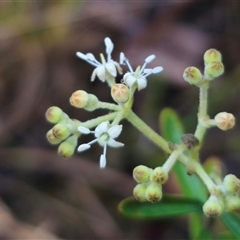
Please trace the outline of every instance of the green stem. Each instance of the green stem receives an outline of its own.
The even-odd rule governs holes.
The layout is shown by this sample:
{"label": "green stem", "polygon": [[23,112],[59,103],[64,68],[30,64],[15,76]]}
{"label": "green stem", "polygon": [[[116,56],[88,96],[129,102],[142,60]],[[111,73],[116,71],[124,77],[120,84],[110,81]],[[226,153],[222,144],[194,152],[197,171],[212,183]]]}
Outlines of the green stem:
{"label": "green stem", "polygon": [[154,143],[166,152],[169,153],[171,153],[171,151],[168,146],[168,142],[158,134],[152,129],[143,121],[131,110],[130,109],[127,115],[126,114],[126,119],[130,122],[131,122],[133,126],[134,126],[144,135],[151,141]]}
{"label": "green stem", "polygon": [[98,104],[98,108],[107,109],[115,111],[118,111],[122,109],[121,107],[115,104],[111,103],[103,102],[99,101]]}

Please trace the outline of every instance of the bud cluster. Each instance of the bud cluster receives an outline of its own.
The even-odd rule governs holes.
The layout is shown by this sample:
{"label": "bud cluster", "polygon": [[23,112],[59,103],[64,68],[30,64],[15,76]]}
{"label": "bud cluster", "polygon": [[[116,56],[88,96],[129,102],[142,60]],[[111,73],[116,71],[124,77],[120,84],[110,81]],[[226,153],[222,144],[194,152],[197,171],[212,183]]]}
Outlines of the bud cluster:
{"label": "bud cluster", "polygon": [[45,115],[47,120],[50,122],[55,124],[53,128],[48,131],[46,135],[47,139],[51,144],[55,145],[60,144],[58,148],[58,152],[62,157],[67,158],[73,155],[76,147],[77,145],[77,140],[79,135],[74,134],[76,131],[76,120],[73,120],[69,118],[67,114],[62,111],[59,107],[53,106],[47,110]]}
{"label": "bud cluster", "polygon": [[205,66],[204,73],[203,75],[200,70],[197,68],[193,66],[187,67],[184,71],[183,76],[184,80],[188,82],[190,84],[195,85],[199,87],[208,82],[218,77],[224,73],[224,66],[222,62],[222,60],[221,53],[215,49],[210,49],[205,52],[205,53],[203,57]]}
{"label": "bud cluster", "polygon": [[133,191],[133,194],[137,200],[141,202],[148,201],[154,203],[160,201],[162,197],[162,184],[163,184],[167,181],[168,177],[168,173],[162,167],[158,167],[154,169],[149,168],[143,165],[142,165],[135,167],[133,171],[133,177],[138,183],[135,187]]}

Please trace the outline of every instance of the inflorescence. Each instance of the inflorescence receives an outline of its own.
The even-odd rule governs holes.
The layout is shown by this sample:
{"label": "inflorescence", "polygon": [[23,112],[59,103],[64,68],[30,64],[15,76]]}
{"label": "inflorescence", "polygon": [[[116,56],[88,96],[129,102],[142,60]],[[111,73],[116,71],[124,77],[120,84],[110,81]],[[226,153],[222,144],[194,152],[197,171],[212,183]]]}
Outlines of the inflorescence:
{"label": "inflorescence", "polygon": [[[147,65],[155,59],[155,55],[151,55],[146,58],[142,66],[138,66],[134,71],[127,58],[121,51],[119,62],[113,60],[111,56],[114,46],[110,38],[106,37],[104,41],[106,48],[106,59],[102,53],[100,55],[101,63],[96,59],[93,54],[89,53],[85,54],[77,52],[77,56],[95,67],[90,80],[93,81],[97,78],[102,82],[106,82],[111,89],[111,95],[115,103],[102,102],[94,95],[82,90],[75,91],[70,98],[70,104],[75,107],[84,109],[88,111],[93,111],[97,109],[108,109],[108,114],[83,122],[71,118],[58,107],[54,106],[50,107],[46,112],[46,117],[48,121],[54,124],[54,127],[47,132],[47,138],[50,143],[55,145],[59,145],[58,152],[62,157],[67,158],[71,157],[75,151],[81,152],[91,148],[91,145],[97,142],[103,148],[103,152],[100,157],[100,168],[105,168],[107,159],[107,147],[123,147],[124,143],[114,140],[122,133],[123,125],[119,123],[124,119],[132,123],[136,128],[150,140],[170,155],[162,166],[159,166],[154,169],[141,165],[134,168],[133,172],[133,176],[138,184],[134,187],[133,194],[138,201],[149,201],[153,203],[160,201],[162,197],[162,186],[168,179],[169,173],[176,161],[179,161],[186,166],[186,171],[189,175],[193,174],[197,174],[205,184],[210,194],[209,198],[203,206],[203,210],[206,216],[211,217],[215,217],[219,215],[224,211],[232,211],[240,208],[240,200],[238,195],[240,188],[240,181],[235,175],[229,174],[224,177],[223,180],[219,180],[219,176],[211,177],[205,171],[200,163],[199,156],[199,152],[205,133],[208,128],[216,126],[222,130],[227,130],[233,128],[235,124],[235,118],[231,113],[223,112],[219,113],[212,119],[208,116],[207,111],[208,89],[210,85],[211,81],[223,74],[224,70],[221,54],[215,49],[210,49],[206,51],[203,58],[205,66],[203,74],[198,68],[192,66],[185,69],[183,75],[184,80],[190,84],[199,87],[199,100],[198,123],[194,134],[187,134],[183,135],[180,143],[169,143],[163,138],[155,132],[132,111],[135,91],[144,89],[147,85],[147,77],[152,74],[158,74],[164,69],[160,66],[152,68],[146,68]],[[83,143],[78,146],[78,137],[87,134],[94,134],[94,139],[87,143]],[[121,83],[116,82],[117,74],[123,75]],[[125,64],[128,68],[128,72],[124,73],[122,68]]]}

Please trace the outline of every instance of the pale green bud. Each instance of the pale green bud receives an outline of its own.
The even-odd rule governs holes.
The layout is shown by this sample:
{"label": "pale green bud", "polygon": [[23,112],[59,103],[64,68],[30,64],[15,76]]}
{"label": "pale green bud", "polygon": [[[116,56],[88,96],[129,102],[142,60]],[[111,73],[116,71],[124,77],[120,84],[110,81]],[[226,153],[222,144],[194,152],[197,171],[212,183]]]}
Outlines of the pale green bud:
{"label": "pale green bud", "polygon": [[187,68],[184,71],[183,76],[184,80],[188,82],[188,83],[193,85],[197,85],[201,83],[203,77],[199,69],[193,66],[191,66]]}
{"label": "pale green bud", "polygon": [[145,192],[146,199],[151,202],[154,203],[155,203],[161,200],[162,196],[162,189],[161,185],[156,184],[152,183],[147,187],[147,188]]}
{"label": "pale green bud", "polygon": [[89,98],[89,94],[85,91],[81,90],[77,90],[79,91],[76,91],[71,95],[70,100],[70,104],[75,107],[78,108],[83,108],[87,105]]}
{"label": "pale green bud", "polygon": [[204,77],[208,80],[212,80],[218,77],[224,73],[224,64],[223,66],[222,62],[218,61],[213,61],[211,62],[205,66]]}
{"label": "pale green bud", "polygon": [[145,194],[145,193],[147,186],[146,184],[138,184],[134,187],[133,192],[133,194],[136,199],[137,200],[141,202],[143,202],[147,201]]}
{"label": "pale green bud", "polygon": [[240,200],[238,196],[227,196],[225,201],[226,205],[226,209],[229,211],[234,211],[240,209]]}
{"label": "pale green bud", "polygon": [[98,104],[99,100],[98,99],[95,95],[91,94],[88,94],[89,98],[89,99],[86,106],[83,108],[88,111],[92,111],[98,108]]}
{"label": "pale green bud", "polygon": [[144,183],[149,181],[150,179],[150,175],[152,171],[153,170],[143,165],[138,165],[140,166],[135,167],[133,171],[133,178],[139,183]]}
{"label": "pale green bud", "polygon": [[114,101],[118,103],[126,103],[129,97],[129,89],[126,85],[122,84],[114,84],[112,88],[111,89],[111,95]]}
{"label": "pale green bud", "polygon": [[154,169],[151,175],[150,180],[154,183],[159,184],[163,184],[167,181],[168,177],[168,174],[166,170],[161,167],[158,167]]}
{"label": "pale green bud", "polygon": [[217,50],[212,48],[212,49],[207,50],[204,54],[204,57],[203,57],[205,64],[208,64],[213,61],[221,61],[222,59],[221,53]]}
{"label": "pale green bud", "polygon": [[52,130],[53,135],[56,139],[63,140],[65,139],[72,133],[67,125],[62,123],[59,123],[55,125]]}
{"label": "pale green bud", "polygon": [[59,107],[53,106],[49,108],[48,108],[45,114],[47,120],[52,123],[57,123],[61,121],[63,114],[63,112]]}
{"label": "pale green bud", "polygon": [[52,145],[56,145],[59,144],[62,140],[61,139],[57,139],[54,137],[52,129],[48,131],[46,135],[46,137],[49,143],[54,144]]}
{"label": "pale green bud", "polygon": [[230,129],[234,127],[235,123],[235,118],[233,114],[225,112],[220,112],[222,113],[218,113],[214,118],[216,124],[218,128],[222,129],[220,130],[225,130],[225,131]]}
{"label": "pale green bud", "polygon": [[203,206],[203,210],[204,214],[208,217],[210,217],[214,218],[220,215],[223,211],[223,206],[221,202],[221,200],[220,202],[216,196],[210,196],[208,200],[207,200]]}
{"label": "pale green bud", "polygon": [[76,146],[77,146],[77,138],[76,136],[72,136],[70,137],[65,141],[60,144],[58,148],[58,152],[60,156],[64,158],[68,158],[72,156],[74,154]]}
{"label": "pale green bud", "polygon": [[223,184],[228,193],[235,194],[240,190],[240,181],[236,176],[232,174],[229,174],[224,177]]}

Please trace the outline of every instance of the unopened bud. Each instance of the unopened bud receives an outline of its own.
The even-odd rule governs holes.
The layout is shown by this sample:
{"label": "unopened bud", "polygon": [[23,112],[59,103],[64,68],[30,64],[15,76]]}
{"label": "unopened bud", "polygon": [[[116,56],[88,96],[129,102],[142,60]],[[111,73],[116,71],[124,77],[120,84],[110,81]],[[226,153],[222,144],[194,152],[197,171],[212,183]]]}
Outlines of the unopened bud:
{"label": "unopened bud", "polygon": [[129,89],[126,85],[122,84],[114,84],[112,88],[111,89],[111,95],[114,101],[118,103],[126,103],[129,97]]}
{"label": "unopened bud", "polygon": [[168,173],[167,172],[164,168],[160,167],[158,167],[154,169],[151,175],[150,180],[154,183],[159,184],[163,184],[167,181],[168,177]]}
{"label": "unopened bud", "polygon": [[228,192],[232,194],[237,194],[235,193],[239,192],[240,188],[240,179],[238,179],[235,175],[231,174],[229,174],[224,177],[223,184],[225,188],[227,191]]}
{"label": "unopened bud", "polygon": [[53,133],[52,129],[48,131],[46,135],[48,142],[54,145],[60,144],[59,143],[63,140],[55,138],[55,135],[54,137]]}
{"label": "unopened bud", "polygon": [[240,200],[238,196],[237,195],[235,196],[227,196],[225,201],[226,205],[226,209],[229,211],[234,211],[240,209]]}
{"label": "unopened bud", "polygon": [[95,95],[91,94],[88,94],[89,98],[87,105],[83,108],[88,111],[93,111],[98,108],[98,104],[99,100],[98,99]]}
{"label": "unopened bud", "polygon": [[184,71],[183,76],[184,80],[188,82],[189,84],[196,85],[200,84],[202,80],[202,75],[199,69],[195,67],[192,66],[187,68]]}
{"label": "unopened bud", "polygon": [[66,124],[59,123],[53,127],[52,131],[53,135],[56,139],[63,140],[67,138],[71,133],[70,129],[69,128]]}
{"label": "unopened bud", "polygon": [[208,217],[210,217],[214,218],[220,215],[223,211],[223,207],[221,203],[216,196],[210,196],[208,200],[207,200],[203,206],[203,210],[204,214]]}
{"label": "unopened bud", "polygon": [[59,107],[53,106],[49,108],[48,108],[45,114],[47,120],[52,123],[56,123],[60,122],[63,115],[63,112]]}
{"label": "unopened bud", "polygon": [[152,183],[147,187],[147,188],[145,192],[146,199],[151,202],[154,203],[155,203],[161,200],[162,196],[162,189],[161,185],[156,184]]}
{"label": "unopened bud", "polygon": [[218,77],[224,73],[224,64],[223,66],[222,62],[218,61],[213,61],[211,62],[205,66],[205,70],[204,73],[205,73],[204,77],[208,80],[212,80]]}
{"label": "unopened bud", "polygon": [[141,165],[136,167],[135,167],[133,171],[133,178],[139,183],[144,183],[149,181],[150,180],[150,176],[152,171],[153,170],[143,165]]}
{"label": "unopened bud", "polygon": [[133,194],[136,199],[137,200],[141,202],[143,202],[147,201],[145,194],[145,193],[147,186],[146,184],[138,184],[134,187],[133,192]]}
{"label": "unopened bud", "polygon": [[220,61],[222,60],[221,53],[217,50],[212,48],[212,49],[207,50],[204,54],[204,58],[203,56],[205,64],[208,64],[213,61]]}
{"label": "unopened bud", "polygon": [[60,144],[58,148],[58,152],[60,156],[64,158],[68,158],[72,156],[74,154],[76,146],[77,146],[77,138],[76,136],[72,136],[70,137],[65,141]]}
{"label": "unopened bud", "polygon": [[219,128],[222,130],[228,130],[234,127],[235,123],[235,118],[233,114],[225,112],[221,112],[216,115],[214,119],[217,126]]}
{"label": "unopened bud", "polygon": [[75,107],[79,108],[83,108],[87,105],[89,98],[89,94],[86,92],[82,90],[77,90],[79,91],[76,91],[71,95],[70,100],[70,104]]}

